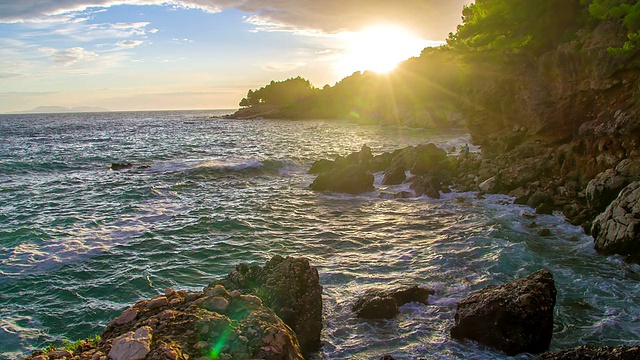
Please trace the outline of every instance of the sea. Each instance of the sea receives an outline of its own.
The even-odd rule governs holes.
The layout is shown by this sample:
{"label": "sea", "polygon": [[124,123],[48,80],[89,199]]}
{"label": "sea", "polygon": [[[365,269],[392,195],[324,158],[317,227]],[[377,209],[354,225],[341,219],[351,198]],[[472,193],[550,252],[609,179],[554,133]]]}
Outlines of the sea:
{"label": "sea", "polygon": [[[449,334],[458,301],[488,285],[498,285],[546,267],[553,273],[558,291],[551,350],[559,350],[584,345],[631,345],[640,339],[640,266],[625,263],[621,257],[598,255],[593,249],[593,239],[579,227],[568,224],[560,213],[538,217],[531,208],[512,204],[512,199],[502,195],[479,197],[473,192],[453,192],[438,199],[423,197],[396,200],[392,195],[408,187],[381,185],[382,174],[375,174],[375,190],[362,196],[312,191],[308,187],[315,177],[306,173],[315,160],[350,154],[366,144],[377,154],[411,145],[433,143],[449,151],[472,141],[464,130],[441,132],[430,130],[355,124],[336,120],[232,120],[218,117],[230,111],[178,111],[0,115],[0,359],[14,359],[51,344],[77,340],[100,333],[121,311],[139,300],[151,298],[169,288],[195,291],[230,272],[240,262],[262,265],[274,255],[306,257],[318,270],[323,288],[324,324],[320,359],[377,359],[387,353],[398,359],[507,359],[503,353],[469,342],[454,341]],[[350,311],[355,299],[371,288],[387,289],[415,284],[436,290],[428,305],[407,304],[393,320],[363,320]],[[111,163],[132,163],[132,169],[110,170]],[[549,237],[536,235],[541,226],[552,231]],[[535,359],[535,355],[521,354],[515,359]]]}

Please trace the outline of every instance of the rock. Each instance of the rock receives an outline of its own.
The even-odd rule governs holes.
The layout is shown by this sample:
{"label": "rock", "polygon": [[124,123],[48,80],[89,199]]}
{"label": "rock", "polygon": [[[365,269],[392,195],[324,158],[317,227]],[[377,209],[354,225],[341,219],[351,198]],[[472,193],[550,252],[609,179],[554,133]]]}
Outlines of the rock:
{"label": "rock", "polygon": [[384,354],[380,359],[381,360],[395,360],[392,356],[388,354]]}
{"label": "rock", "polygon": [[123,170],[130,169],[134,166],[130,163],[112,163],[110,166],[110,170],[114,171],[118,171]]}
{"label": "rock", "polygon": [[420,145],[414,148],[410,155],[411,166],[407,166],[412,174],[417,175],[423,175],[439,171],[441,168],[441,162],[447,158],[447,154],[445,150],[439,148],[432,143],[424,145]]}
{"label": "rock", "polygon": [[331,171],[319,175],[310,186],[311,189],[318,191],[330,191],[343,193],[356,194],[372,191],[373,189],[374,176],[367,172],[366,167],[359,165],[347,164]]}
{"label": "rock", "polygon": [[414,192],[416,197],[426,195],[431,198],[438,199],[440,198],[440,191],[442,186],[439,180],[434,176],[418,176],[413,178],[410,187]]}
{"label": "rock", "polygon": [[611,203],[603,213],[596,217],[591,228],[591,232],[594,238],[594,246],[597,251],[606,254],[619,254],[628,257],[630,261],[636,262],[640,262],[640,181],[630,184],[622,191],[616,200]]}
{"label": "rock", "polygon": [[352,311],[356,312],[358,317],[370,319],[389,319],[395,317],[399,312],[397,303],[393,297],[389,296],[376,296],[365,300],[361,299],[352,307]]}
{"label": "rock", "polygon": [[556,290],[552,274],[547,270],[543,269],[533,273],[526,277],[498,286],[489,286],[470,296],[458,303],[454,326],[451,330],[451,336],[458,340],[469,339],[499,349],[511,356],[523,352],[540,353],[548,349],[552,337],[553,327],[553,311],[556,300]]}
{"label": "rock", "polygon": [[590,209],[596,213],[600,213],[604,211],[609,204],[617,197],[621,190],[629,184],[628,178],[618,173],[614,169],[610,169],[597,175],[597,177],[589,182],[586,188],[586,192],[587,203]]}
{"label": "rock", "polygon": [[132,321],[137,317],[138,312],[135,308],[131,308],[122,312],[121,314],[115,321],[117,325],[123,325],[128,323]]}
{"label": "rock", "polygon": [[150,351],[153,330],[147,326],[142,326],[134,332],[132,331],[124,334],[114,339],[111,349],[108,355],[110,359],[117,360],[140,360],[145,358]]}
{"label": "rock", "polygon": [[388,290],[382,290],[376,289],[369,291],[363,296],[358,299],[352,307],[352,311],[356,312],[358,317],[373,319],[389,319],[395,317],[399,312],[398,308],[407,303],[416,302],[428,305],[428,296],[434,294],[434,290],[418,287],[417,285],[408,288]]}
{"label": "rock", "polygon": [[550,230],[546,228],[541,228],[537,233],[538,236],[545,237],[551,236],[551,232]]}
{"label": "rock", "polygon": [[325,159],[321,159],[321,160],[316,161],[308,171],[307,173],[310,174],[318,174],[328,172],[335,169],[336,168],[338,164],[334,161],[329,160]]}
{"label": "rock", "polygon": [[224,279],[210,284],[205,291],[219,284],[230,290],[238,290],[259,296],[263,303],[274,311],[296,334],[303,353],[307,354],[317,350],[321,347],[320,337],[322,326],[322,287],[319,283],[318,271],[309,265],[309,260],[302,258],[298,258],[275,256],[262,267],[241,264]]}
{"label": "rock", "polygon": [[151,300],[147,303],[145,307],[149,309],[156,309],[167,305],[168,301],[166,297],[165,296],[161,296]]}
{"label": "rock", "polygon": [[554,206],[554,202],[552,197],[547,193],[543,191],[538,191],[529,197],[528,202],[527,200],[527,205],[535,209],[536,209],[536,213],[541,214],[551,214]]}
{"label": "rock", "polygon": [[498,185],[498,180],[496,176],[493,176],[479,184],[478,186],[480,190],[486,193],[492,193],[497,189]]}
{"label": "rock", "polygon": [[573,349],[551,352],[547,352],[541,355],[540,360],[581,360],[585,359],[600,360],[631,360],[640,359],[640,345],[612,347],[608,346],[604,347],[593,347],[588,345],[584,345]]}
{"label": "rock", "polygon": [[406,180],[406,176],[405,169],[403,165],[398,163],[395,163],[390,166],[384,171],[384,176],[382,182],[383,185],[395,185],[400,184]]}

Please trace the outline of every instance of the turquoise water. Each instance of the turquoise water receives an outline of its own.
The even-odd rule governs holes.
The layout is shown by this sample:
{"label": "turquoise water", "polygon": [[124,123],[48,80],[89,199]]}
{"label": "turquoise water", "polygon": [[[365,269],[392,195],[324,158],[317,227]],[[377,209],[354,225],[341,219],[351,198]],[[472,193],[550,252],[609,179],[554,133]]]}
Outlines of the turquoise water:
{"label": "turquoise water", "polygon": [[[14,358],[54,341],[81,339],[98,332],[127,305],[162,292],[167,287],[197,291],[209,282],[226,274],[239,262],[263,263],[275,254],[308,257],[319,270],[324,292],[325,344],[319,357],[330,359],[375,359],[387,352],[401,359],[503,359],[505,355],[472,344],[453,341],[449,336],[457,301],[486,285],[503,283],[546,266],[555,276],[558,295],[552,349],[560,349],[588,343],[596,345],[634,344],[640,337],[640,268],[615,257],[598,256],[592,249],[592,239],[557,215],[528,218],[529,208],[511,205],[506,196],[491,196],[479,201],[473,193],[451,193],[440,199],[389,199],[389,194],[406,189],[402,186],[382,186],[377,175],[375,192],[358,196],[311,192],[307,187],[314,178],[305,172],[315,160],[357,151],[365,142],[377,153],[429,141],[448,148],[470,141],[461,133],[436,134],[422,130],[384,128],[329,121],[235,121],[210,118],[219,111],[32,115],[0,115],[0,358]],[[370,288],[415,284],[436,289],[429,306],[408,304],[394,321],[366,321],[355,318],[350,309],[355,297]],[[543,238],[527,226],[532,220],[552,230],[552,237]],[[108,169],[111,162],[130,162],[143,168],[115,172]]]}

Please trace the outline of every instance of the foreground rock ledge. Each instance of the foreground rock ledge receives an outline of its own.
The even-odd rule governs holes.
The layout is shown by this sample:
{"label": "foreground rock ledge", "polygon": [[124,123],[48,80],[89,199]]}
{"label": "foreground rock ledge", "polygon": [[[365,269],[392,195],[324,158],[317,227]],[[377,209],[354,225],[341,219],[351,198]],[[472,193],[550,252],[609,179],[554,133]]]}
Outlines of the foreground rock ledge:
{"label": "foreground rock ledge", "polygon": [[469,339],[502,350],[508,355],[515,355],[519,353],[540,353],[547,350],[551,341],[553,329],[553,311],[556,301],[556,290],[552,274],[547,269],[542,269],[523,278],[498,286],[489,286],[470,296],[458,303],[455,318],[455,325],[451,330],[451,336],[458,340]]}
{"label": "foreground rock ledge", "polygon": [[282,257],[276,255],[262,267],[254,265],[241,264],[224,279],[214,282],[205,288],[205,292],[216,286],[221,285],[230,290],[238,290],[258,296],[294,331],[297,336],[303,354],[308,354],[319,350],[321,345],[320,337],[322,328],[322,287],[319,283],[319,276],[316,268],[310,266],[308,259],[302,258]]}
{"label": "foreground rock ledge", "polygon": [[181,360],[207,358],[226,359],[242,359],[253,358],[277,360],[303,359],[295,333],[278,318],[272,310],[263,305],[261,299],[251,295],[246,295],[237,290],[229,292],[222,286],[215,286],[204,292],[190,293],[168,289],[165,294],[150,300],[144,300],[123,311],[121,315],[110,323],[101,336],[101,340],[95,345],[84,344],[72,353],[64,350],[46,353],[42,351],[36,351],[26,359],[41,360],[64,359],[120,360],[161,359]]}

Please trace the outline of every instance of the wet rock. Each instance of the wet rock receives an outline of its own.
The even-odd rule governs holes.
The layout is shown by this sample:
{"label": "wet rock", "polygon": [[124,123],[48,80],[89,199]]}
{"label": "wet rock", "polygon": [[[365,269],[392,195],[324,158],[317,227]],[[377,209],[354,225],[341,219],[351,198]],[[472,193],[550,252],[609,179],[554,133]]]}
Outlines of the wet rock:
{"label": "wet rock", "polygon": [[551,232],[550,230],[546,228],[541,228],[537,233],[538,236],[545,237],[551,236]]}
{"label": "wet rock", "polygon": [[335,169],[338,165],[335,161],[333,161],[326,159],[321,159],[316,161],[308,171],[308,174],[318,174],[328,172]]}
{"label": "wet rock", "polygon": [[540,360],[581,360],[585,359],[600,360],[631,360],[640,359],[640,345],[612,347],[608,346],[604,347],[593,347],[588,345],[584,345],[573,349],[551,352],[547,352],[541,355]]}
{"label": "wet rock", "polygon": [[546,192],[542,191],[538,191],[528,198],[527,205],[535,209],[536,209],[536,213],[541,214],[551,214],[553,210],[554,206],[554,201],[552,197]]}
{"label": "wet rock", "polygon": [[330,191],[343,193],[356,194],[372,191],[373,189],[374,176],[368,172],[366,166],[351,164],[347,164],[328,172],[321,173],[313,182],[310,186],[311,189],[318,191]]}
{"label": "wet rock", "polygon": [[229,290],[238,290],[258,296],[266,306],[272,309],[296,334],[303,353],[308,353],[318,350],[321,344],[320,337],[322,326],[322,287],[319,283],[318,271],[309,265],[309,260],[302,258],[298,258],[275,256],[262,267],[241,264],[224,279],[214,282],[205,288],[205,292],[216,285],[222,285]]}
{"label": "wet rock", "polygon": [[412,302],[416,302],[428,305],[428,296],[434,294],[433,290],[425,288],[421,288],[416,285],[411,287],[398,289],[386,290],[382,290],[376,289],[369,291],[363,296],[358,299],[352,307],[352,311],[356,312],[358,317],[373,319],[394,318],[399,312],[398,308],[403,305]]}
{"label": "wet rock", "polygon": [[140,360],[145,358],[150,351],[153,330],[147,326],[139,327],[135,332],[128,332],[114,339],[112,345],[111,349],[108,354],[110,359],[117,360]]}
{"label": "wet rock", "polygon": [[431,198],[438,199],[441,197],[440,192],[442,185],[439,179],[435,176],[430,176],[417,176],[413,178],[410,187],[411,190],[413,190],[416,197],[426,195]]}
{"label": "wet rock", "polygon": [[513,355],[524,352],[535,353],[540,353],[548,349],[552,337],[553,327],[553,310],[556,300],[556,290],[552,274],[547,270],[543,269],[533,273],[526,277],[498,286],[489,286],[470,296],[458,303],[454,326],[451,330],[451,336],[458,340],[469,339],[502,350],[508,355]]}
{"label": "wet rock", "polygon": [[382,182],[383,185],[395,185],[400,184],[406,180],[406,176],[405,169],[403,165],[398,163],[395,163],[390,166],[384,171],[384,176]]}
{"label": "wet rock", "polygon": [[618,254],[629,257],[629,261],[640,262],[640,182],[634,182],[626,187],[620,194],[617,199],[610,204],[605,211],[594,220],[591,232],[594,238],[594,246],[596,250],[604,254]]}
{"label": "wet rock", "polygon": [[117,171],[130,169],[134,166],[130,163],[111,163],[110,168],[110,170],[115,171]]}

